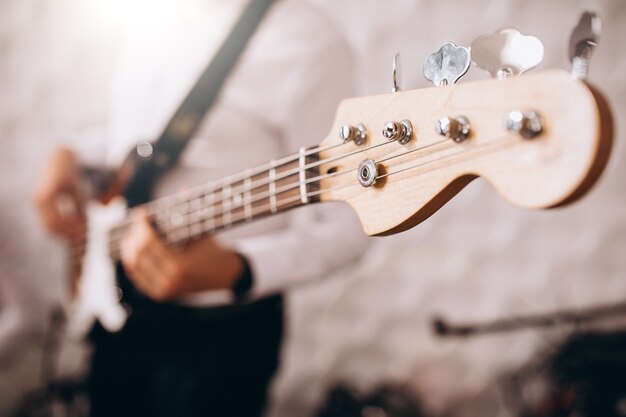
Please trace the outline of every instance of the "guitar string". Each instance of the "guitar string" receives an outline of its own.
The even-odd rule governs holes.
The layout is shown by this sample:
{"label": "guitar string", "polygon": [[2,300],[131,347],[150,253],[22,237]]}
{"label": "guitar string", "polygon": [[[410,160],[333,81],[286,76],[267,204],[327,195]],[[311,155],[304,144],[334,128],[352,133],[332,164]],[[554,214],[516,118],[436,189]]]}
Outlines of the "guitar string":
{"label": "guitar string", "polygon": [[[216,219],[224,216],[238,210],[245,210],[247,206],[251,207],[250,219],[258,215],[252,205],[269,199],[272,195],[278,196],[292,190],[300,188],[300,181],[294,182],[276,189],[273,193],[268,191],[254,195],[254,198],[247,201],[235,204],[227,210],[224,210],[224,202],[229,201],[224,199],[213,201],[208,205],[203,206],[195,211],[188,210],[183,213],[178,212],[178,214],[186,218],[201,215],[207,211],[211,211],[210,217],[202,217],[193,222],[182,225],[179,227],[188,227],[200,222],[214,221]],[[310,184],[316,182],[320,182],[321,180],[344,175],[357,170],[357,168],[330,173],[307,179],[304,184]],[[188,208],[192,205],[193,201],[202,200],[201,196],[186,202]],[[233,196],[241,195],[248,190],[233,192]],[[298,194],[294,200],[289,202],[299,201],[302,195]],[[133,220],[128,220],[125,224],[129,225]],[[160,225],[159,219],[156,219],[156,225]],[[280,199],[277,203],[283,202],[286,199]],[[122,229],[121,233],[122,235],[126,232]],[[277,204],[277,210],[281,205]],[[221,210],[214,210],[219,207]],[[235,198],[231,196],[230,200]],[[166,232],[173,232],[169,230]]]}
{"label": "guitar string", "polygon": [[[498,142],[500,142],[507,137],[499,138],[455,153],[407,167],[399,170],[377,176],[377,180],[410,170],[429,165],[459,156]],[[307,196],[313,196],[320,195],[327,192],[332,192],[349,187],[359,185],[358,183],[350,183],[328,189],[323,189],[314,191],[307,193]],[[301,196],[295,196],[291,198],[281,200],[281,208],[288,209],[288,205],[299,200]],[[268,211],[269,205],[258,207],[259,214],[268,214],[271,212]],[[220,225],[216,225],[210,230],[204,231],[204,233],[209,233],[228,226],[223,223]],[[237,223],[245,220],[245,216],[230,221],[233,223]],[[194,223],[184,226],[188,228],[199,223]],[[412,150],[396,156],[394,157],[398,157],[410,152],[414,150]],[[189,239],[185,238],[178,241],[178,243]],[[433,171],[429,170],[417,175],[419,175]],[[215,216],[214,220],[219,218],[219,216]],[[173,244],[177,244],[176,240]]]}
{"label": "guitar string", "polygon": [[[475,146],[465,151],[458,152],[452,155],[447,155],[432,161],[425,162],[427,164],[432,163],[452,157],[462,153],[468,152],[480,147],[490,144],[496,141],[491,141],[484,144]],[[417,148],[390,157],[384,158],[384,161],[405,155],[407,154],[421,149],[422,148]],[[335,191],[330,189],[326,189],[322,190],[319,190],[307,193],[307,196],[314,196],[326,192]],[[290,204],[300,199],[300,196],[285,200],[286,199],[280,200],[281,205],[285,201]],[[215,223],[215,219],[223,218],[223,212],[219,212],[214,214],[213,215],[212,219]],[[111,246],[117,244],[119,240],[116,235],[111,235]],[[396,173],[403,172],[401,171],[384,174],[376,178],[383,178]],[[261,206],[261,210],[255,210],[263,214],[267,209],[268,206]],[[241,222],[240,221],[245,220],[245,215],[244,218],[239,218],[229,223]],[[422,165],[418,163],[418,165],[405,168],[404,170],[412,169]],[[197,224],[198,222],[193,223],[189,223],[184,226],[186,228]],[[221,227],[227,227],[224,222],[219,226],[214,227],[214,229]],[[351,172],[357,169],[355,168],[348,171],[342,171],[341,173]],[[127,229],[123,229],[120,238]],[[357,183],[349,184],[347,186],[357,185]],[[235,207],[235,210],[242,208],[240,207]],[[315,178],[311,178],[312,182],[314,182]],[[203,219],[200,221],[205,221],[209,219]],[[258,213],[253,215],[258,216]],[[377,163],[383,162],[382,160]],[[433,144],[426,146],[432,146]],[[174,231],[170,231],[171,234]]]}
{"label": "guitar string", "polygon": [[[194,193],[207,186],[206,184],[183,193],[178,193],[158,199],[143,205],[143,207],[148,209],[150,215],[157,215],[162,209],[151,207],[164,203],[170,203],[166,210],[170,211],[176,207],[184,204],[188,204],[193,200],[188,195],[197,195],[193,199],[201,198],[205,197],[209,194],[213,194],[222,187],[217,186],[212,193],[208,193],[198,194]],[[332,162],[395,142],[395,141],[382,142],[382,143],[363,148],[344,154],[309,164],[307,167],[318,166]],[[322,175],[307,179],[304,184],[310,184],[328,178],[356,171],[357,167],[351,169]],[[117,230],[123,234],[132,221],[127,218],[122,221],[112,229],[110,237],[112,240]],[[398,157],[405,154],[429,148],[435,145],[450,141],[450,139],[445,139],[427,145],[409,150],[393,157]],[[243,190],[243,192],[252,192],[271,183],[265,179],[254,183],[250,187]],[[299,187],[301,182],[297,182],[281,187],[280,194]],[[285,173],[280,177],[277,176],[275,180],[287,178],[299,174],[300,169],[294,169],[287,174]],[[81,254],[86,243],[78,244],[72,246],[72,250]],[[219,203],[223,203],[226,200],[222,197],[211,201],[211,206],[216,207]],[[318,147],[320,152],[343,145],[344,143],[324,147]],[[261,201],[267,198],[266,196],[249,202],[250,204]],[[172,199],[179,200],[173,204],[168,201]],[[232,181],[230,185],[239,181]],[[234,194],[243,194],[241,191]],[[224,212],[219,212],[220,216]],[[274,191],[275,195],[279,193]],[[234,208],[237,209],[242,206]]]}
{"label": "guitar string", "polygon": [[[269,169],[262,169],[262,167],[270,167],[271,170],[284,165],[290,162],[296,162],[300,156],[282,164],[274,164],[270,163],[254,169],[253,171],[234,174],[223,179],[194,187],[187,191],[182,193],[177,193],[157,199],[143,205],[152,214],[156,214],[157,211],[162,210],[157,205],[169,204],[165,210],[170,210],[177,205],[187,204],[191,199],[189,196],[195,196],[199,198],[205,197],[209,194],[213,194],[227,187],[232,187],[235,183],[245,181],[245,179],[264,173],[269,173]],[[306,170],[345,158],[360,153],[386,145],[395,142],[389,141],[359,149],[333,157],[305,164],[302,168],[298,167],[288,171],[282,172],[272,179],[267,176],[260,180],[253,181],[249,189],[245,190],[251,192],[260,188],[295,175],[299,174],[301,170]],[[346,142],[318,149],[317,153],[350,143]],[[212,201],[212,205],[224,201],[224,197],[220,200]],[[309,156],[316,152],[308,153]],[[168,201],[175,200],[175,202]]]}
{"label": "guitar string", "polygon": [[[377,179],[381,179],[410,170],[430,165],[468,153],[480,148],[497,143],[499,143],[508,137],[505,137],[487,142],[462,151],[456,152],[451,155],[447,155],[404,168],[399,170],[377,176]],[[318,190],[308,193],[309,196],[321,195],[322,193],[335,192],[349,187],[361,185],[357,183],[351,183],[327,189]],[[299,200],[300,196],[296,196],[289,199],[285,199],[281,202],[286,203],[281,207],[288,209],[290,204]],[[259,208],[259,214],[269,214],[270,205],[266,205]],[[228,226],[222,224],[218,226],[214,226],[212,230],[205,231],[204,233],[211,233],[218,230],[220,228],[227,228]],[[188,241],[189,237],[186,237],[172,242],[170,243],[176,245]],[[232,221],[234,223],[246,220],[244,216]],[[417,174],[420,175],[434,171],[433,169]]]}
{"label": "guitar string", "polygon": [[[222,229],[226,229],[230,227],[223,223],[214,225],[208,230],[202,230],[202,232],[193,236],[175,240],[167,241],[167,245],[177,245],[194,238],[213,233]],[[282,199],[277,202],[277,213],[289,209],[291,204],[300,201],[300,195],[294,197]],[[267,204],[253,209],[253,214],[258,219],[266,215],[272,214],[271,209],[271,205]],[[119,244],[124,236],[111,240],[109,247],[110,251],[114,258],[117,258],[117,252],[119,252]],[[239,217],[231,219],[232,225],[242,222],[246,220],[246,215]],[[336,191],[356,184],[343,184],[345,185],[324,190],[325,191]],[[193,226],[204,224],[205,220],[201,220],[187,225],[183,227],[188,230]],[[308,196],[314,196],[320,194],[320,190],[308,193]],[[255,209],[258,213],[254,213]],[[176,230],[181,232],[181,229]]]}
{"label": "guitar string", "polygon": [[[162,205],[167,203],[172,204],[169,200],[177,200],[170,208],[183,204],[189,199],[189,195],[200,191],[199,197],[208,193],[214,193],[219,189],[233,184],[240,181],[244,181],[248,177],[253,177],[268,171],[268,169],[280,167],[299,160],[302,154],[298,153],[287,156],[266,164],[255,167],[226,177],[231,182],[225,182],[224,178],[194,187],[189,190],[158,198],[142,205],[153,214],[159,211],[158,205]],[[304,152],[305,157],[322,152],[330,150],[351,143],[349,142],[342,142],[324,147],[319,146],[309,149]],[[77,245],[72,245],[72,250],[81,251],[84,249],[85,243]],[[125,218],[121,223],[113,228],[125,228],[129,220]],[[85,232],[81,237],[83,241],[88,237]],[[249,190],[252,191],[262,185],[256,185]],[[279,180],[283,178],[277,178],[274,180]],[[209,187],[214,187],[207,190],[205,190]]]}
{"label": "guitar string", "polygon": [[[375,162],[380,163],[418,151],[424,150],[437,145],[452,141],[449,139],[445,139],[427,145],[389,156]],[[333,173],[320,175],[306,180],[307,184],[321,181],[321,180],[342,175],[356,171],[357,167]],[[223,216],[227,213],[219,203],[223,203],[224,199],[220,200],[212,201],[210,207],[214,210],[210,213],[213,219]],[[278,195],[296,189],[300,187],[300,181],[283,186],[275,191],[273,195]],[[268,199],[271,193],[265,191],[264,193],[256,194],[255,198],[247,202],[247,204],[257,203]],[[179,214],[183,216],[191,216],[201,211],[207,211],[207,206],[195,211],[196,212],[189,211]],[[245,209],[243,202],[230,208],[228,212],[232,213],[233,210],[240,210]],[[123,225],[117,226],[116,229],[120,229],[119,233],[124,234],[126,225],[132,222],[128,221]],[[195,222],[204,221],[209,220],[205,217]],[[242,195],[241,190],[233,194],[236,195]],[[223,209],[215,211],[215,208],[221,206]],[[113,239],[117,234],[111,234],[110,238]],[[192,224],[188,223],[180,227],[186,227]],[[191,198],[185,203],[191,203]],[[298,194],[297,199],[302,198]]]}
{"label": "guitar string", "polygon": [[[377,176],[376,179],[382,179],[392,175],[397,174],[402,172],[448,159],[486,146],[491,145],[504,139],[507,137],[504,137],[494,140],[448,155],[444,155],[438,158],[434,159],[414,165],[389,173],[382,174]],[[319,195],[325,192],[330,192],[342,189],[346,186],[361,185],[358,183],[349,183],[341,186],[328,189],[324,189],[308,192],[307,197]],[[415,149],[399,154],[384,158],[374,163],[378,164],[413,152],[417,149]],[[300,200],[300,195],[286,199],[282,199],[288,204]],[[224,212],[214,213],[213,221],[223,216]],[[342,173],[356,171],[358,168],[354,168],[347,171],[342,171]],[[184,228],[192,225],[195,223],[188,223]],[[240,209],[243,207],[239,206],[234,209]],[[266,208],[271,206],[267,205],[265,206],[261,206]],[[224,223],[219,226],[224,228]],[[206,220],[202,218],[199,222]],[[245,217],[239,220],[245,220]],[[187,214],[194,214],[192,212]]]}
{"label": "guitar string", "polygon": [[[223,179],[198,186],[184,192],[177,193],[154,200],[143,205],[148,211],[150,215],[156,215],[164,209],[158,206],[166,205],[165,210],[170,211],[181,205],[190,203],[192,199],[203,198],[229,187],[236,183],[268,171],[264,168],[273,166],[275,168],[299,160],[300,154],[283,158],[272,163],[267,164],[229,176]],[[363,148],[335,157],[313,162],[302,167],[281,173],[271,180],[266,178],[252,182],[244,191],[250,193],[277,181],[299,174],[302,169],[306,170],[356,154],[394,142],[390,141]],[[350,143],[343,142],[338,144],[321,147],[313,148],[304,153],[308,156]],[[113,229],[119,229],[123,232],[130,223],[130,219],[125,219]],[[212,199],[210,205],[214,206],[226,200],[222,197],[221,199]],[[316,177],[305,182],[306,185],[322,178]],[[78,245],[74,245],[77,252],[83,249]]]}
{"label": "guitar string", "polygon": [[[278,188],[272,194],[269,190],[262,193],[255,194],[253,199],[250,200],[246,203],[251,204],[256,203],[267,199],[272,195],[278,195],[293,190],[298,189],[301,185],[300,181],[296,182],[293,182]],[[304,184],[310,184],[319,181],[357,171],[357,167],[346,170],[319,175],[305,180]],[[445,139],[437,142],[397,154],[392,155],[383,159],[376,161],[376,163],[381,163],[402,156],[409,154],[413,152],[423,150],[450,141],[450,139]],[[240,195],[250,191],[242,184],[241,188],[238,192],[232,191],[232,195]],[[225,202],[227,200],[223,198],[220,200],[215,200],[211,202],[212,206],[216,207],[221,203]],[[183,204],[187,204],[201,197],[197,197],[196,199],[189,199]],[[234,209],[243,208],[243,203],[235,206]],[[224,211],[213,214],[220,215],[224,214]],[[297,175],[298,171],[286,177]],[[192,212],[188,212],[184,214],[186,215],[192,214]],[[249,190],[261,188],[260,186]]]}
{"label": "guitar string", "polygon": [[[296,153],[271,162],[230,175],[224,178],[194,187],[184,193],[185,197],[190,194],[200,191],[203,193],[214,192],[221,188],[232,185],[237,182],[245,180],[248,177],[253,177],[273,169],[281,167],[290,163],[298,161],[303,156],[299,153]],[[171,195],[159,198],[144,204],[142,206],[149,209],[162,203],[166,203],[170,200],[174,200],[182,198],[181,193],[176,193]],[[304,157],[333,149],[344,145],[351,142],[342,142],[337,144],[329,145],[324,147],[320,146],[305,150]],[[206,187],[215,187],[207,190]],[[180,203],[184,203],[183,199]]]}

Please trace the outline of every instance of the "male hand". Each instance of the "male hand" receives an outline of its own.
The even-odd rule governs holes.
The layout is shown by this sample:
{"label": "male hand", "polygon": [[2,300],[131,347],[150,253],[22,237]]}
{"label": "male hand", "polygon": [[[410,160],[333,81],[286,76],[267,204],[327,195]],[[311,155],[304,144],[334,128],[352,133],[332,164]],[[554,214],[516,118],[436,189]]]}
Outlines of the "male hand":
{"label": "male hand", "polygon": [[74,153],[68,149],[60,149],[53,153],[46,163],[35,190],[34,200],[40,218],[45,228],[56,236],[66,239],[72,245],[69,267],[70,290],[73,296],[77,295],[78,283],[81,272],[86,239],[86,225],[85,198],[82,188],[80,172]]}
{"label": "male hand", "polygon": [[145,211],[138,209],[135,213],[135,220],[121,243],[121,260],[129,277],[142,292],[156,301],[166,301],[181,295],[210,289],[230,289],[243,271],[243,261],[237,253],[220,245],[214,238],[207,237],[178,248],[169,248],[153,228]]}
{"label": "male hand", "polygon": [[60,237],[68,239],[71,243],[78,243],[83,242],[86,230],[85,199],[81,186],[80,174],[74,153],[67,149],[60,149],[53,153],[45,165],[36,189],[34,199],[41,220],[47,230]]}

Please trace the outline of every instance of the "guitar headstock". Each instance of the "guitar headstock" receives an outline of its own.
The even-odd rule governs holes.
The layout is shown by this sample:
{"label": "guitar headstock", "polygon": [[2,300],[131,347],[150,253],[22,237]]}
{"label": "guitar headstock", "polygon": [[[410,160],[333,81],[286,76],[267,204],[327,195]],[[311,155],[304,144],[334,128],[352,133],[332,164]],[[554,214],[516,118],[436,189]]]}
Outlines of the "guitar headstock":
{"label": "guitar headstock", "polygon": [[[514,77],[516,68],[528,69],[528,62],[519,62],[503,71],[493,68],[493,59],[486,59],[492,67],[487,69],[500,79],[450,85],[440,80],[455,80],[467,70],[463,62],[454,62],[454,68],[444,68],[445,76],[429,67],[429,74],[443,86],[345,100],[339,107],[331,132],[320,146],[320,199],[324,201],[346,201],[356,211],[367,234],[382,235],[403,231],[425,220],[476,177],[483,177],[507,200],[517,206],[536,209],[557,207],[573,201],[581,196],[592,186],[603,170],[610,152],[613,132],[610,111],[604,99],[592,86],[564,71],[556,70]],[[464,56],[455,45],[445,47],[457,56]],[[447,62],[444,56],[431,59],[435,66]]]}

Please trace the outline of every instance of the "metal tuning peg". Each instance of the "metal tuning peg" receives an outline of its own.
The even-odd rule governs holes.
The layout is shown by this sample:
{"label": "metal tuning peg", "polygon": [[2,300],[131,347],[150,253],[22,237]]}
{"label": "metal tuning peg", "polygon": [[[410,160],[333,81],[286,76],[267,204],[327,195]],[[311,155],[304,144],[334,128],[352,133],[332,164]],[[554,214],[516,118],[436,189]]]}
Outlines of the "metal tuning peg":
{"label": "metal tuning peg", "polygon": [[392,92],[396,92],[401,91],[400,86],[399,88],[401,71],[400,66],[400,54],[396,53],[393,60],[392,73]]}
{"label": "metal tuning peg", "polygon": [[454,117],[444,117],[438,120],[435,127],[436,132],[441,135],[449,138],[458,143],[462,142],[469,137],[471,127],[468,118],[462,115]]}
{"label": "metal tuning peg", "polygon": [[503,79],[512,75],[518,75],[535,67],[542,62],[544,54],[544,48],[542,42],[536,37],[522,34],[518,31],[514,29],[503,29],[493,34],[481,36],[473,41],[471,45],[471,50],[472,60],[481,68],[489,72],[491,76],[499,79]]}
{"label": "metal tuning peg", "polygon": [[461,46],[457,46],[451,42],[446,42],[439,50],[429,55],[426,59],[423,66],[423,73],[425,78],[436,86],[452,85],[467,72],[471,61],[468,48]]}
{"label": "metal tuning peg", "polygon": [[341,126],[339,134],[342,143],[346,143],[352,141],[357,145],[363,145],[367,139],[367,131],[365,127],[362,123],[359,123],[355,126],[346,124]]}
{"label": "metal tuning peg", "polygon": [[525,111],[514,110],[509,113],[506,120],[506,124],[507,130],[514,132],[526,139],[532,139],[540,135],[543,129],[543,126],[540,114],[533,110]]}
{"label": "metal tuning peg", "polygon": [[602,26],[601,18],[592,12],[584,12],[577,25],[571,33],[569,43],[569,58],[572,64],[572,77],[578,79],[584,79],[587,77],[589,64],[592,51],[596,45],[601,32]]}

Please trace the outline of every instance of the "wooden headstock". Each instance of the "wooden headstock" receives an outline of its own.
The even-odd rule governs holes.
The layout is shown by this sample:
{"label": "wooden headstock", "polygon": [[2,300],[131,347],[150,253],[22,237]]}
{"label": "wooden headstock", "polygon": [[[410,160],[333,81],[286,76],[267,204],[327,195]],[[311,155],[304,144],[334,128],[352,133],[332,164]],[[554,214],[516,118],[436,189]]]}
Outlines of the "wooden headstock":
{"label": "wooden headstock", "polygon": [[[589,189],[602,172],[610,153],[613,131],[610,111],[600,94],[583,81],[573,79],[565,71],[549,71],[533,75],[468,83],[345,100],[339,107],[331,132],[321,145],[320,161],[330,160],[320,165],[320,200],[325,201],[346,201],[357,212],[366,233],[370,235],[386,235],[405,230],[425,220],[476,177],[482,176],[507,200],[517,206],[536,209],[556,207],[574,201]],[[535,138],[527,138],[507,129],[507,117],[511,111],[532,111],[540,115],[541,131]],[[437,133],[435,127],[439,118],[465,116],[471,125],[467,139],[457,142]],[[413,129],[411,140],[405,144],[386,139],[381,132],[386,122],[409,120]],[[342,142],[338,133],[343,125],[355,126],[361,122],[365,127],[368,139],[360,146],[353,142],[337,147],[331,146]],[[362,186],[357,177],[357,166],[366,159],[374,160],[377,168],[376,183],[370,187]]]}

